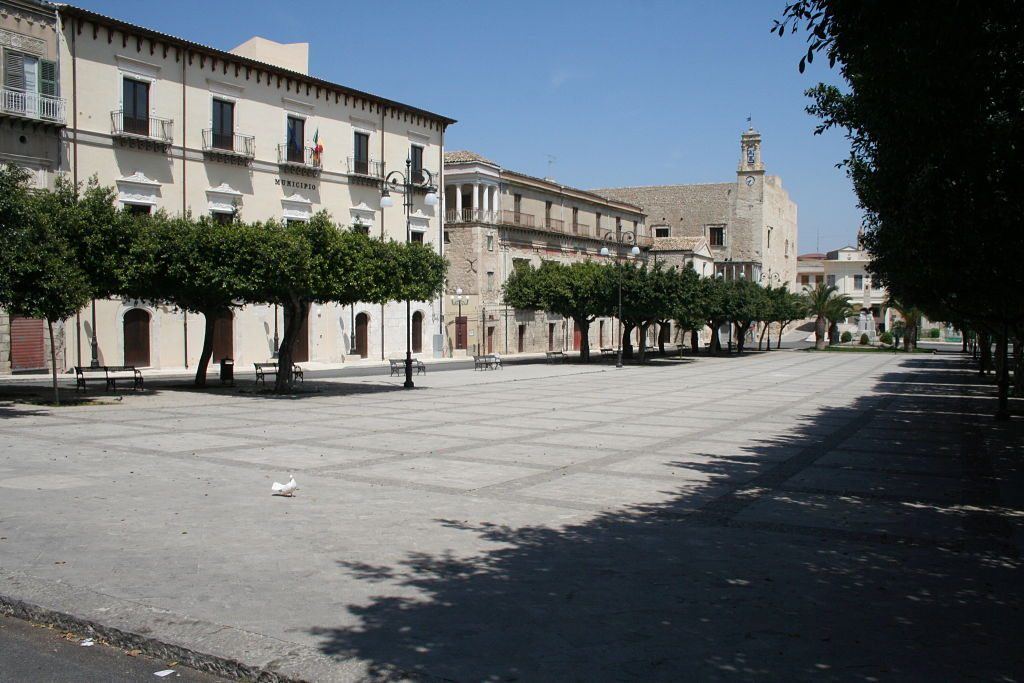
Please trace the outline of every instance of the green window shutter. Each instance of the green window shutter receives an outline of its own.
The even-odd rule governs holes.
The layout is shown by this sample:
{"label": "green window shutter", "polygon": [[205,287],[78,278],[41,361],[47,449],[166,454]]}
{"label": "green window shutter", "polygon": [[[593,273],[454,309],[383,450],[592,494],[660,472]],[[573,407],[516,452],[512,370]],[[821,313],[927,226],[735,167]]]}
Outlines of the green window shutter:
{"label": "green window shutter", "polygon": [[42,95],[57,96],[57,71],[55,62],[46,60],[40,60],[40,88],[39,93]]}
{"label": "green window shutter", "polygon": [[22,54],[9,50],[4,50],[4,80],[3,84],[5,88],[21,91],[24,91],[25,85],[24,58]]}

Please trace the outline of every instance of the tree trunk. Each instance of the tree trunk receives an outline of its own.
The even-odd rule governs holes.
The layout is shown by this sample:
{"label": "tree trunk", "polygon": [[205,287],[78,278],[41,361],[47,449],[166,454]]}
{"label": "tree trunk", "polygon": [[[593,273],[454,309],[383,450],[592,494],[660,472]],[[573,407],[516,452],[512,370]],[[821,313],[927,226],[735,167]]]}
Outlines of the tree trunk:
{"label": "tree trunk", "polygon": [[961,331],[962,341],[962,353],[968,353],[968,340],[967,335],[965,331]]}
{"label": "tree trunk", "polygon": [[275,391],[282,393],[292,391],[292,370],[293,347],[296,340],[299,326],[304,322],[306,314],[309,308],[309,303],[305,301],[290,300],[284,302],[285,316],[285,328],[278,355],[278,372],[275,379]]}
{"label": "tree trunk", "polygon": [[587,317],[582,318],[573,318],[576,327],[580,332],[581,337],[580,342],[580,360],[584,363],[588,363],[590,359],[589,330],[589,326],[591,322]]}
{"label": "tree trunk", "polygon": [[690,342],[691,348],[694,353],[697,353],[699,349],[699,335],[697,329],[690,330]]}
{"label": "tree trunk", "polygon": [[[758,350],[761,351],[764,338],[769,329],[769,323],[765,322],[760,335],[758,342]],[[768,339],[768,349],[770,352],[771,342],[771,338],[769,334]]]}
{"label": "tree trunk", "polygon": [[837,322],[829,321],[828,330],[828,341],[829,345],[834,345],[839,343],[840,337],[838,326]]}
{"label": "tree trunk", "polygon": [[1024,356],[1024,343],[1020,337],[1015,337],[1013,341],[1014,373],[1014,395],[1019,397],[1024,395]]}
{"label": "tree trunk", "polygon": [[[777,349],[781,349],[781,339],[783,332],[784,328],[789,321],[787,321],[784,323],[780,322],[780,325],[778,333],[778,339],[776,347]],[[770,345],[770,337],[769,339],[769,347]]]}
{"label": "tree trunk", "polygon": [[979,365],[979,376],[985,376],[991,367],[991,341],[988,331],[978,333],[978,340],[980,356]]}
{"label": "tree trunk", "polygon": [[197,365],[194,383],[197,387],[206,387],[207,372],[209,361],[212,355],[213,341],[216,319],[215,314],[211,311],[203,311],[204,319],[204,340],[201,354]]}
{"label": "tree trunk", "polygon": [[1003,333],[997,336],[997,353],[998,379],[997,383],[998,389],[998,404],[997,411],[995,416],[997,420],[1008,420],[1010,416],[1009,411],[1008,399],[1009,389],[1009,360],[1007,356],[1008,344],[1008,337],[1005,326]]}
{"label": "tree trunk", "polygon": [[623,358],[633,358],[633,349],[631,341],[631,334],[635,326],[635,324],[622,322],[622,337],[620,341],[622,354]]}
{"label": "tree trunk", "polygon": [[818,350],[824,350],[826,347],[826,341],[827,327],[825,317],[822,315],[818,315],[815,324],[815,348]]}
{"label": "tree trunk", "polygon": [[721,341],[719,335],[719,329],[720,325],[716,324],[719,321],[710,321],[708,325],[711,330],[711,344],[708,352],[713,355],[718,355],[721,350]]}
{"label": "tree trunk", "polygon": [[664,322],[658,322],[658,340],[659,352],[662,357],[666,354],[664,341],[665,335],[663,334],[666,323]]}
{"label": "tree trunk", "polygon": [[47,318],[47,323],[50,345],[51,371],[55,405],[60,405],[59,385],[58,384],[56,357],[56,350],[53,329],[53,322]]}

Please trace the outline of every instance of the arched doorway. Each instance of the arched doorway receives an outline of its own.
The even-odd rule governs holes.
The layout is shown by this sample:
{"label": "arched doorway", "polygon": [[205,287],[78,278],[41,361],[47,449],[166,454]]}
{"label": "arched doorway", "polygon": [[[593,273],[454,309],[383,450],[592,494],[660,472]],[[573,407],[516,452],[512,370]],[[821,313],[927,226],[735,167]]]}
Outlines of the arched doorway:
{"label": "arched doorway", "polygon": [[220,362],[224,358],[234,358],[233,349],[233,314],[229,311],[224,311],[217,315],[214,321],[213,348],[212,351],[211,362],[215,364]]}
{"label": "arched doorway", "polygon": [[422,353],[423,312],[417,311],[412,316],[411,334],[412,338],[411,343],[412,353]]}
{"label": "arched doorway", "polygon": [[355,325],[356,333],[356,344],[355,353],[364,358],[368,358],[368,339],[367,341],[369,317],[366,313],[359,313],[356,317]]}
{"label": "arched doorway", "polygon": [[123,320],[124,357],[124,364],[130,366],[145,367],[150,365],[150,314],[145,310],[136,308],[125,312]]}

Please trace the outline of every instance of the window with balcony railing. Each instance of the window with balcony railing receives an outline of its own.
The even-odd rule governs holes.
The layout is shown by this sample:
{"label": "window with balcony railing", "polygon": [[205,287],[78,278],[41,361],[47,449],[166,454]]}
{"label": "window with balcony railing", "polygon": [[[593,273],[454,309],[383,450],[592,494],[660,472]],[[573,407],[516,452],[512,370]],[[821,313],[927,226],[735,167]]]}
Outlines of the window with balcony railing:
{"label": "window with balcony railing", "polygon": [[57,96],[56,63],[5,48],[3,66],[4,78],[0,98],[0,108],[5,113],[17,116],[63,124],[65,120],[65,101]]}

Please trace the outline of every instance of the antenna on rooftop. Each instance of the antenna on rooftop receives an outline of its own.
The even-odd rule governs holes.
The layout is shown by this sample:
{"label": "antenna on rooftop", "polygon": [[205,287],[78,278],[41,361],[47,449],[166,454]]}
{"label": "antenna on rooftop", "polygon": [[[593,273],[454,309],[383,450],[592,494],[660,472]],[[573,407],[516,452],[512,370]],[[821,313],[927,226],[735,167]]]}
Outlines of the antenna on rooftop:
{"label": "antenna on rooftop", "polygon": [[553,178],[552,170],[555,163],[558,159],[553,155],[547,153],[547,171],[546,178]]}

